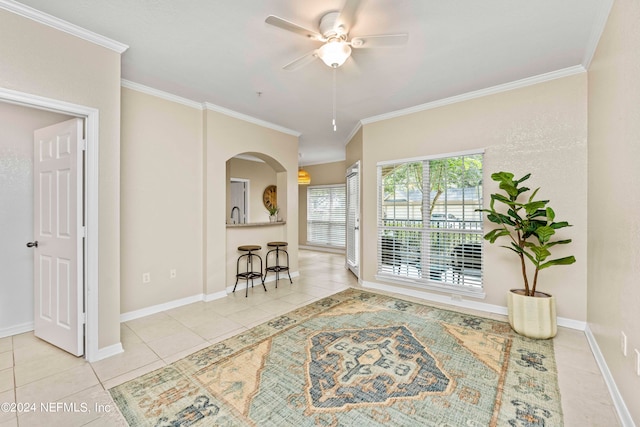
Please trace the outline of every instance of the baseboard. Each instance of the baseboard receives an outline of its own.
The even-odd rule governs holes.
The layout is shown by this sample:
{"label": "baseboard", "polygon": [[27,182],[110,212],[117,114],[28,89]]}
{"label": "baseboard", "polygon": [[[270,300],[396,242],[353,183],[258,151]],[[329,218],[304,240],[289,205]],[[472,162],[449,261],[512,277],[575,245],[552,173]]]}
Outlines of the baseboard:
{"label": "baseboard", "polygon": [[337,248],[321,246],[307,245],[299,245],[298,247],[299,249],[315,251],[326,252],[338,254],[346,254],[345,249],[341,249]]}
{"label": "baseboard", "polygon": [[142,309],[120,314],[120,321],[124,322],[144,317],[161,312],[196,302],[203,301],[205,296],[202,294],[198,294],[192,296],[148,307]]}
{"label": "baseboard", "polygon": [[[362,281],[361,285],[365,288],[377,289],[380,290],[418,298],[438,303],[495,314],[508,315],[507,307],[498,305],[484,303],[473,300],[466,299],[462,296],[456,295],[449,296],[416,289],[395,286],[382,284],[376,282]],[[586,322],[561,317],[557,317],[557,324],[560,326],[584,331],[586,326]]]}
{"label": "baseboard", "polygon": [[115,355],[124,352],[123,347],[121,343],[119,343],[103,348],[99,349],[96,355],[96,357],[91,359],[86,361],[90,362],[95,362]]}
{"label": "baseboard", "polygon": [[362,287],[380,290],[423,299],[429,301],[445,304],[457,307],[472,309],[492,313],[507,315],[507,309],[506,307],[463,299],[460,295],[451,296],[443,295],[421,290],[382,284],[376,282],[362,281]]}
{"label": "baseboard", "polygon": [[[121,323],[140,318],[196,302],[202,301],[207,302],[223,298],[233,291],[233,284],[225,289],[225,291],[221,291],[210,294],[199,294],[184,298],[172,301],[121,314],[120,319]],[[271,282],[276,280],[275,275],[270,274],[265,281],[265,283]],[[291,272],[291,278],[299,277],[299,272]],[[283,280],[282,272],[279,280]],[[288,278],[285,273],[284,277]]]}
{"label": "baseboard", "polygon": [[20,324],[5,328],[0,329],[0,338],[2,338],[27,332],[34,331],[34,322],[27,322]]}
{"label": "baseboard", "polygon": [[201,299],[205,302],[208,302],[226,297],[229,294],[225,291],[220,291],[215,293],[203,295],[203,299]]}
{"label": "baseboard", "polygon": [[598,345],[595,337],[587,324],[585,328],[585,334],[594,356],[602,374],[606,384],[623,427],[635,427],[635,424],[627,407],[618,389],[614,379],[609,369],[605,359]]}

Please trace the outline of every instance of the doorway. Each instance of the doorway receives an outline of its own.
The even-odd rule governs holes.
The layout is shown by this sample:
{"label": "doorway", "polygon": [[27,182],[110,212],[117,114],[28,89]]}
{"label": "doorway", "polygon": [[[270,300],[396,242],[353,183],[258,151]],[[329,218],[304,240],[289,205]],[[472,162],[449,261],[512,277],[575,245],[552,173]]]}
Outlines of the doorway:
{"label": "doorway", "polygon": [[[85,126],[86,153],[83,202],[85,233],[85,244],[81,251],[85,267],[83,280],[84,284],[83,294],[84,316],[84,357],[89,361],[95,361],[107,356],[101,355],[98,349],[98,180],[98,110],[88,107],[6,89],[0,88],[0,103],[22,107],[31,112],[44,110],[68,117],[76,117],[84,120]],[[23,322],[18,325],[0,331],[4,335],[12,335],[30,330],[27,322]]]}
{"label": "doorway", "polygon": [[346,209],[347,213],[346,238],[346,263],[348,268],[359,278],[359,273],[360,231],[360,180],[359,176],[360,162],[358,161],[347,169],[346,176],[346,190],[347,194],[346,201],[347,205]]}
{"label": "doorway", "polygon": [[230,203],[232,207],[231,209],[229,223],[232,224],[245,224],[249,222],[248,196],[249,194],[249,180],[238,178],[230,178]]}

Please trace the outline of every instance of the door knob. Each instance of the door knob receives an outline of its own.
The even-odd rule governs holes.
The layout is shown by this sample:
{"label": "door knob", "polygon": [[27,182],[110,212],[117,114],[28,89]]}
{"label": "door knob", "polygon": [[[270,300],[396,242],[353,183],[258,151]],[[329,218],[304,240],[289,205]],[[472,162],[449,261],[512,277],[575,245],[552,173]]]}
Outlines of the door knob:
{"label": "door knob", "polygon": [[29,242],[25,245],[30,248],[33,247],[38,247],[38,241],[33,241],[35,242]]}

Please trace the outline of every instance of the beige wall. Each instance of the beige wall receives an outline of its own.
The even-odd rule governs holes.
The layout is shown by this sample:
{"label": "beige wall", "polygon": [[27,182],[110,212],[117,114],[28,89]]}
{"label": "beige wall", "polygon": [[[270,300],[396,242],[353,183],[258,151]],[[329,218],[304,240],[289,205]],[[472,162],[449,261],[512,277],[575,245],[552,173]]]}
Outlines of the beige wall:
{"label": "beige wall", "polygon": [[[589,195],[588,322],[618,387],[636,424],[640,426],[640,377],[635,374],[635,349],[640,350],[640,287],[637,282],[640,275],[640,193],[637,186],[640,181],[640,40],[640,2],[633,0],[616,0],[589,70],[589,111]],[[622,331],[628,336],[628,356],[624,357],[620,349],[620,335]]]}
{"label": "beige wall", "polygon": [[[586,110],[587,82],[586,73],[535,85],[366,125],[363,130],[362,217],[363,238],[361,264],[361,279],[375,283],[376,265],[376,163],[382,161],[481,149],[485,149],[484,174],[484,196],[487,204],[488,195],[498,189],[490,179],[491,172],[507,170],[521,176],[528,172],[534,174],[529,182],[532,187],[543,187],[538,196],[549,199],[559,219],[564,219],[575,225],[560,236],[573,238],[574,242],[571,246],[558,248],[556,256],[575,255],[578,261],[572,266],[552,268],[541,272],[539,289],[556,295],[559,316],[582,321],[586,321],[586,246],[587,160],[586,139],[587,123]],[[485,303],[505,306],[508,289],[522,287],[519,267],[513,254],[497,245],[491,246],[485,243],[484,286],[486,293]]]}
{"label": "beige wall", "polygon": [[[202,242],[203,238],[202,209],[202,114],[201,110],[122,87],[121,199],[121,311],[124,313],[202,293]],[[142,284],[142,273],[151,273],[151,282]],[[170,269],[176,269],[176,278],[170,278]]]}
{"label": "beige wall", "polygon": [[[221,209],[219,204],[226,207],[225,196],[227,184],[227,160],[243,153],[254,155],[266,161],[276,172],[276,184],[278,188],[278,203],[281,208],[280,216],[288,222],[284,226],[275,226],[281,228],[280,237],[289,242],[290,266],[292,271],[298,271],[298,247],[294,242],[298,242],[298,187],[297,182],[298,138],[294,136],[244,121],[210,110],[206,110],[202,112],[204,117],[205,171],[204,177],[205,205],[204,213],[205,219],[205,294],[214,294],[225,291],[226,286],[235,282],[235,264],[227,262],[227,254],[234,246],[232,236],[227,244],[227,233],[234,233],[233,229],[226,229],[226,209]],[[266,241],[272,238],[269,228],[255,228],[251,243],[261,244],[266,250]]]}
{"label": "beige wall", "polygon": [[[248,204],[249,222],[269,222],[269,213],[263,203],[263,192],[268,185],[276,185],[277,181],[277,176],[275,171],[268,163],[236,158],[234,158],[228,161],[229,165],[229,177],[247,179],[249,180],[249,193]],[[230,217],[232,207],[228,200],[227,207],[227,217]],[[229,192],[229,186],[226,191]]]}
{"label": "beige wall", "polygon": [[[303,167],[310,174],[311,180],[310,186],[319,185],[340,184],[344,184],[346,180],[345,176],[346,168],[344,161],[313,165]],[[298,192],[299,242],[300,245],[307,245],[307,193],[308,185],[298,185]]]}
{"label": "beige wall", "polygon": [[[209,110],[204,111],[129,89],[123,88],[122,153],[122,309],[124,313],[203,294],[219,298],[235,280],[236,247],[240,244],[260,244],[266,249],[266,241],[297,239],[297,138]],[[243,229],[226,228],[228,176],[250,178],[255,184],[253,188],[251,222],[269,220],[262,203],[263,180],[278,186],[278,203],[282,209],[280,215],[289,221],[284,225]],[[249,153],[266,160],[262,163],[231,158],[241,153]],[[289,250],[292,271],[297,271],[297,245],[290,245]],[[151,272],[151,283],[143,284],[141,275],[146,272]],[[172,280],[169,275],[170,269],[176,269],[177,277]]]}
{"label": "beige wall", "polygon": [[120,342],[119,316],[120,312],[120,217],[119,213],[120,179],[120,54],[44,25],[0,9],[0,26],[2,33],[0,40],[0,87],[99,109],[99,207],[99,303],[98,348],[102,349]]}

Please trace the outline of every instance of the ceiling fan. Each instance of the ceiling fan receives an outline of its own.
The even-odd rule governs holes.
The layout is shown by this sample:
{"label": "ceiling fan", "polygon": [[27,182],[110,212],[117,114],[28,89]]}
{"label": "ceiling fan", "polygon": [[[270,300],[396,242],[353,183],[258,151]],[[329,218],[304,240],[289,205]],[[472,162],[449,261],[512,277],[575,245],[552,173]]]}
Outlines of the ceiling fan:
{"label": "ceiling fan", "polygon": [[313,31],[279,17],[271,15],[266,18],[266,23],[306,37],[314,41],[323,42],[322,46],[285,65],[283,69],[293,71],[319,58],[329,67],[338,68],[348,59],[353,49],[404,46],[408,40],[408,34],[374,35],[354,37],[349,38],[349,32],[355,21],[355,16],[360,0],[347,0],[342,10],[338,12],[329,12],[323,15],[319,23],[318,31]]}

